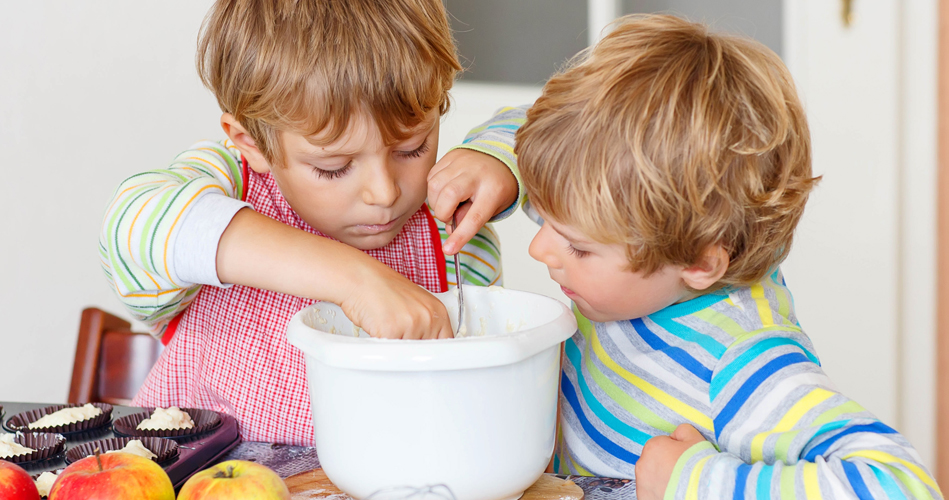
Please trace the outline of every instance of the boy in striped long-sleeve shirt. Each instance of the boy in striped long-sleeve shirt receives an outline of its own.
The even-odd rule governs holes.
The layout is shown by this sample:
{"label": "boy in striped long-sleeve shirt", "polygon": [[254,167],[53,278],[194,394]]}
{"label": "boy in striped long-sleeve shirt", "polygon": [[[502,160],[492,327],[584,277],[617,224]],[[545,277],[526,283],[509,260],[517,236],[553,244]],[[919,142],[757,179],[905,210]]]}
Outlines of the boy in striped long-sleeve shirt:
{"label": "boy in striped long-sleeve shirt", "polygon": [[836,390],[822,370],[812,344],[798,323],[791,296],[778,267],[790,249],[793,233],[813,184],[808,127],[790,75],[776,55],[754,41],[709,33],[706,27],[669,16],[626,17],[588,54],[548,82],[517,135],[515,149],[528,199],[543,225],[529,249],[575,303],[580,329],[565,345],[561,390],[561,417],[553,466],[557,472],[635,478],[639,500],[710,498],[942,498],[939,489],[908,440]]}

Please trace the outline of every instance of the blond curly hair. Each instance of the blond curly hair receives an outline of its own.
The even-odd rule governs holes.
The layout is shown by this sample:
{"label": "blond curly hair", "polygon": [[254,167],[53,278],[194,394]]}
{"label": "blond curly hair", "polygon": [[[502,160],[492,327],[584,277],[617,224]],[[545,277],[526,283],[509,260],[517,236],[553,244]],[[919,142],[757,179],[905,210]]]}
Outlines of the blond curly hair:
{"label": "blond curly hair", "polygon": [[667,265],[693,266],[706,248],[720,243],[730,256],[729,268],[714,288],[758,282],[787,256],[809,193],[819,179],[812,176],[810,139],[805,114],[789,72],[777,55],[756,41],[712,32],[706,26],[667,15],[637,15],[620,18],[609,35],[548,81],[541,96],[527,113],[527,123],[517,132],[515,149],[522,178],[531,202],[555,220],[572,227],[598,242],[625,245],[631,270],[652,273]]}

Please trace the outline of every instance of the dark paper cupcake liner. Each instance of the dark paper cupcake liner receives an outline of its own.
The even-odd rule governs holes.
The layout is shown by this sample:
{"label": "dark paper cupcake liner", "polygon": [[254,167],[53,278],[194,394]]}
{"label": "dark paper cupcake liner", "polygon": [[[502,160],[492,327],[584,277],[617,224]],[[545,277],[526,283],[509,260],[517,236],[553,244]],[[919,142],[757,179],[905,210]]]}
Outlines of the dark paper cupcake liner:
{"label": "dark paper cupcake liner", "polygon": [[210,410],[189,408],[179,408],[190,416],[195,425],[192,429],[140,430],[136,428],[142,421],[150,417],[155,408],[146,408],[147,413],[143,412],[125,416],[117,419],[113,423],[113,429],[116,434],[131,437],[156,437],[177,439],[190,438],[213,430],[221,424],[221,419],[218,413]]}
{"label": "dark paper cupcake liner", "polygon": [[113,408],[111,404],[96,402],[91,405],[98,407],[102,413],[90,419],[64,425],[31,429],[28,425],[38,420],[44,416],[68,407],[81,407],[81,404],[55,405],[40,409],[26,411],[10,417],[5,424],[10,431],[31,432],[43,432],[50,433],[71,434],[90,431],[106,425],[110,421]]}
{"label": "dark paper cupcake liner", "polygon": [[59,456],[65,448],[66,439],[62,434],[31,432],[17,432],[14,441],[22,446],[35,450],[33,452],[12,457],[3,458],[3,460],[18,464],[29,462],[45,460]]}
{"label": "dark paper cupcake liner", "polygon": [[86,457],[95,455],[95,449],[99,449],[101,454],[111,451],[123,449],[129,442],[135,439],[140,440],[145,447],[158,456],[151,460],[161,464],[169,462],[178,457],[179,451],[178,443],[172,440],[155,437],[126,437],[124,438],[109,438],[77,445],[67,451],[65,455],[67,465]]}

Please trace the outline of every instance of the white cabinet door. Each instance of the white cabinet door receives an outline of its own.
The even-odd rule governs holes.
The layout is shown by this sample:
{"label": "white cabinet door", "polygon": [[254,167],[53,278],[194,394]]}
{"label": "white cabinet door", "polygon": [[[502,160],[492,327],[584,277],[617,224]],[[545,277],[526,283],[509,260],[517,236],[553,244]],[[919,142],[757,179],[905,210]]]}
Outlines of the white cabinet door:
{"label": "white cabinet door", "polygon": [[934,412],[935,136],[935,0],[853,2],[854,20],[848,28],[842,21],[840,0],[790,0],[785,2],[785,59],[795,77],[806,106],[812,134],[814,171],[824,177],[812,196],[784,271],[794,296],[801,325],[814,342],[825,369],[840,390],[907,435],[921,453],[926,464],[933,465]]}

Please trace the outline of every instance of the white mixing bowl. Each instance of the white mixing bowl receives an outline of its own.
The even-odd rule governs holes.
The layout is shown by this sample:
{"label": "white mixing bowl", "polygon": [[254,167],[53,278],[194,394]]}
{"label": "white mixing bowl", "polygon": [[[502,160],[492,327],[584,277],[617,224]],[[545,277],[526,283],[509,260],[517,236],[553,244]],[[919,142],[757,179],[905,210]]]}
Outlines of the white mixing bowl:
{"label": "white mixing bowl", "polygon": [[[295,314],[288,327],[288,340],[305,354],[318,454],[325,473],[337,487],[358,499],[385,488],[445,484],[458,500],[500,500],[517,498],[540,477],[547,465],[554,446],[561,343],[575,332],[577,325],[571,310],[555,299],[522,291],[465,286],[466,324],[470,337],[438,340],[390,340],[369,338],[352,324],[335,304],[318,303]],[[451,292],[435,295],[444,303],[453,319],[457,317],[457,297]]]}

